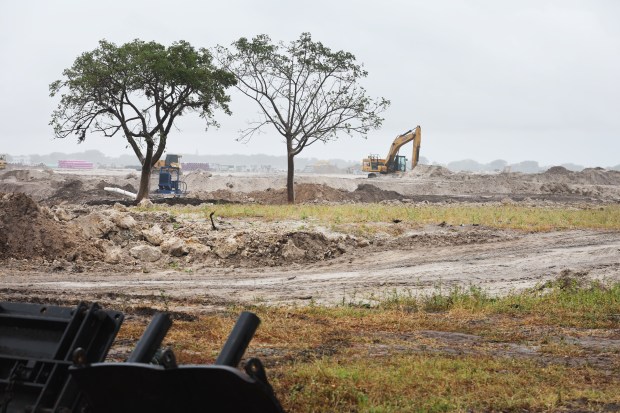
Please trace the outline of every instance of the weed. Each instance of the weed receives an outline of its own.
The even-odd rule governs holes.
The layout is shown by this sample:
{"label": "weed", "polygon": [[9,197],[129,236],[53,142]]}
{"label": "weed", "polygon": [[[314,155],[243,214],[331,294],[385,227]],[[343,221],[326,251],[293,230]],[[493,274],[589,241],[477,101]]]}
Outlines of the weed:
{"label": "weed", "polygon": [[167,312],[169,311],[169,300],[165,290],[161,289],[160,292],[160,297],[164,305],[164,311]]}

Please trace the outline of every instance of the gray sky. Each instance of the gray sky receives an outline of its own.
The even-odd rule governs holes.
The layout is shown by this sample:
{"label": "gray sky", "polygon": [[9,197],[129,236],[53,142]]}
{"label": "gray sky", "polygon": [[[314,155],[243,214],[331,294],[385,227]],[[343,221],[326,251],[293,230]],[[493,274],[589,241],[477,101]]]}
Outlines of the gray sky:
{"label": "gray sky", "polygon": [[[49,96],[48,87],[82,52],[94,49],[101,38],[120,44],[136,38],[168,44],[176,40],[187,40],[196,47],[210,47],[263,33],[275,40],[293,40],[306,30],[330,48],[351,51],[370,73],[364,84],[371,96],[382,96],[392,101],[381,130],[371,132],[367,140],[343,136],[339,141],[309,147],[299,156],[358,160],[371,153],[385,154],[394,136],[419,124],[423,127],[422,155],[432,161],[443,162],[472,158],[484,163],[500,158],[512,162],[535,160],[547,165],[571,162],[588,166],[610,166],[620,164],[620,2],[612,0],[573,1],[569,0],[356,1],[232,0],[218,2],[182,1],[112,0],[104,1],[1,1],[0,6],[0,118],[2,122],[0,153],[21,154],[99,150],[111,156],[129,152],[121,135],[111,139],[91,134],[81,146],[74,139],[54,140],[48,121],[57,102]],[[240,129],[257,116],[255,107],[233,92],[233,116],[217,115],[222,128],[206,132],[198,116],[187,115],[167,145],[170,152],[213,154],[231,153],[285,155],[285,146],[274,131],[269,130],[245,144],[234,141]]]}

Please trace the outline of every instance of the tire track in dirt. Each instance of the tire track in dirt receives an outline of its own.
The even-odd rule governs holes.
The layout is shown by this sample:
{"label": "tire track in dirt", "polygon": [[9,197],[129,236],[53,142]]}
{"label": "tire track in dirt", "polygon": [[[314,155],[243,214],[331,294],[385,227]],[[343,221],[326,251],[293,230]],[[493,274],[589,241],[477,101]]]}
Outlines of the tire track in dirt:
{"label": "tire track in dirt", "polygon": [[110,293],[120,292],[139,301],[155,302],[167,297],[179,306],[189,299],[205,310],[229,302],[256,302],[273,304],[311,301],[329,304],[354,301],[367,301],[371,296],[380,297],[394,292],[428,293],[438,288],[448,289],[455,285],[475,285],[498,294],[533,286],[556,277],[562,270],[585,271],[591,278],[620,280],[620,232],[576,231],[526,234],[517,238],[483,244],[434,247],[420,246],[414,249],[400,250],[358,250],[311,267],[296,265],[276,270],[272,268],[238,269],[202,269],[190,274],[172,270],[122,275],[92,274],[29,274],[27,280],[21,272],[1,274],[2,286],[13,295],[17,293],[54,298],[62,297],[88,300]]}

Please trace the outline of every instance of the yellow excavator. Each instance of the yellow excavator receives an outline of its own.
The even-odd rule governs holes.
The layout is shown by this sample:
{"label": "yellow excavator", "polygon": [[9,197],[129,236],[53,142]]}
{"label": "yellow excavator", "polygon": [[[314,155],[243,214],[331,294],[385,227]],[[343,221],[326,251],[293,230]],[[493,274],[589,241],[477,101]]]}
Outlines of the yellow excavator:
{"label": "yellow excavator", "polygon": [[413,147],[411,165],[411,169],[415,168],[418,162],[421,143],[421,129],[419,125],[412,129],[399,135],[395,138],[385,159],[379,158],[379,155],[370,155],[362,161],[362,171],[368,172],[368,178],[377,177],[376,173],[387,174],[397,172],[405,172],[407,160],[405,156],[399,156],[398,153],[401,147],[409,142],[413,141]]}

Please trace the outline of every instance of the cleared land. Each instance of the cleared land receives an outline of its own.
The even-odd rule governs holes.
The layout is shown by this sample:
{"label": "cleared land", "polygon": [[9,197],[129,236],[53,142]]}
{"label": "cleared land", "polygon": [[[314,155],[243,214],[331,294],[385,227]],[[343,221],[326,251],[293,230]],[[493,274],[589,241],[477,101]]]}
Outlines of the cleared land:
{"label": "cleared land", "polygon": [[620,288],[620,173],[597,168],[574,173],[557,166],[542,174],[452,174],[441,167],[420,167],[405,176],[373,179],[306,175],[297,177],[298,206],[284,205],[284,176],[213,176],[201,171],[184,176],[192,193],[186,199],[145,207],[131,207],[120,197],[102,191],[108,185],[135,191],[137,176],[129,171],[97,171],[86,175],[30,170],[10,170],[0,174],[0,221],[1,299],[69,304],[82,300],[96,301],[130,314],[111,358],[122,360],[155,309],[171,311],[177,320],[168,340],[183,362],[212,362],[238,312],[247,308],[257,312],[264,322],[248,353],[265,361],[279,396],[290,411],[385,411],[506,410],[615,411],[620,409]]}

